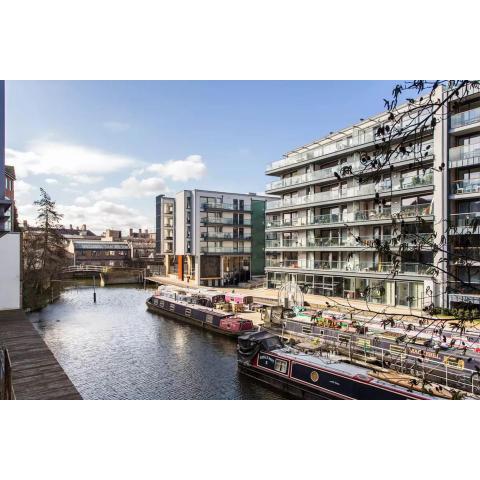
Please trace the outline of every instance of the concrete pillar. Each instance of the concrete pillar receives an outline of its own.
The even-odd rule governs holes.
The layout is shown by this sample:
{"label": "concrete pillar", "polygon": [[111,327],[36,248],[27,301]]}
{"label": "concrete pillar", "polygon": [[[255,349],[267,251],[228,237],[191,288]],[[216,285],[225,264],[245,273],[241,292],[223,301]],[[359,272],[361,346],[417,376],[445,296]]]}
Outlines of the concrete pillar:
{"label": "concrete pillar", "polygon": [[[435,243],[439,243],[444,234],[446,238],[446,244],[442,245],[441,249],[446,251],[448,243],[448,228],[447,223],[448,217],[448,193],[449,189],[448,174],[448,106],[444,105],[441,115],[444,120],[437,123],[434,129],[433,147],[434,159],[434,183],[435,187],[433,195],[434,221],[434,231],[436,235]],[[447,307],[448,298],[445,292],[448,282],[448,273],[439,272],[431,287],[433,290],[432,300],[435,306]],[[439,251],[434,255],[433,264],[444,270],[448,270],[448,259],[446,253]],[[443,99],[445,94],[440,87],[435,94],[434,100],[438,98]],[[440,169],[443,162],[444,167]]]}

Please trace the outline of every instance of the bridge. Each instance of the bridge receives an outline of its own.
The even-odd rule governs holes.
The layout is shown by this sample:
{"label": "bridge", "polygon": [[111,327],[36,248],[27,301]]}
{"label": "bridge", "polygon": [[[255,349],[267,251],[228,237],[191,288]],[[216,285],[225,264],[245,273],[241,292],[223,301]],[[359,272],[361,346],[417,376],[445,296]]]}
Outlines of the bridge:
{"label": "bridge", "polygon": [[143,272],[144,270],[140,268],[130,267],[112,266],[90,265],[71,265],[60,270],[61,273],[74,273],[78,272],[95,273],[95,272],[102,273],[108,273],[116,271],[120,271]]}
{"label": "bridge", "polygon": [[86,277],[90,274],[97,274],[100,278],[100,285],[103,286],[115,284],[122,284],[143,283],[145,276],[145,270],[131,267],[110,266],[92,265],[71,265],[60,270],[60,274],[64,277],[70,275],[73,277]]}

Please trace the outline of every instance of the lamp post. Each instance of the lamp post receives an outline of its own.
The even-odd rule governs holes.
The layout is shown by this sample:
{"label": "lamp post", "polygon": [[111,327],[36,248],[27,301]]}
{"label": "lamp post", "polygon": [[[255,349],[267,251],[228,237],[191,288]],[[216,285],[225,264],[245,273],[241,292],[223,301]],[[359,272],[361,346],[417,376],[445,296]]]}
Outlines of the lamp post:
{"label": "lamp post", "polygon": [[93,302],[96,303],[96,299],[95,282],[95,275],[93,275]]}

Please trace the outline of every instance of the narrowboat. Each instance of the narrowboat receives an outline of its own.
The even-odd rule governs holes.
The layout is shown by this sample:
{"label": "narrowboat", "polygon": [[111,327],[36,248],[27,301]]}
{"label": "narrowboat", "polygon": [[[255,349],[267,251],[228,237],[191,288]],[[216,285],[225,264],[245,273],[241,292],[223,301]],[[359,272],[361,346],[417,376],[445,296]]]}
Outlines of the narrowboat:
{"label": "narrowboat", "polygon": [[312,339],[327,350],[331,350],[357,361],[410,374],[448,387],[467,391],[480,396],[480,366],[479,333],[467,330],[463,335],[444,327],[441,332],[430,326],[417,326],[409,330],[403,326],[393,327],[389,325],[383,325],[378,321],[348,319],[346,315],[329,312],[311,312],[304,310],[291,317],[282,315],[279,319],[272,318],[270,329],[276,332],[300,338],[304,337]]}
{"label": "narrowboat", "polygon": [[159,289],[158,293],[147,299],[146,304],[149,311],[177,319],[193,325],[231,337],[236,337],[250,331],[254,330],[253,322],[249,319],[245,319],[230,313],[225,312],[213,308],[214,305],[224,300],[224,295],[219,292],[210,291],[206,292],[199,291],[189,292],[171,289]]}
{"label": "narrowboat", "polygon": [[247,333],[238,338],[238,366],[241,373],[283,392],[295,398],[304,399],[346,399],[369,400],[422,400],[445,399],[463,399],[472,398],[469,394],[430,383],[422,383],[413,377],[384,369],[373,370],[350,362],[341,356],[331,356],[327,357],[285,345],[280,337],[267,331]]}

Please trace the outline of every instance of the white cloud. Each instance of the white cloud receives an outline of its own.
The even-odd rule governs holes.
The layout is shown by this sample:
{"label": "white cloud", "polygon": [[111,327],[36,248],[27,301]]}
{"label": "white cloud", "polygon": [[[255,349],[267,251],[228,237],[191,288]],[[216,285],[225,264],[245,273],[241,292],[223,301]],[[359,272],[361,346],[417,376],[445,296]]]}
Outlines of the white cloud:
{"label": "white cloud", "polygon": [[30,184],[23,180],[20,179],[15,181],[14,187],[15,189],[15,202],[26,202],[30,200],[32,196],[34,190],[34,186]]}
{"label": "white cloud", "polygon": [[146,168],[147,171],[156,173],[161,176],[167,177],[175,181],[186,181],[192,179],[200,179],[206,174],[207,168],[200,155],[191,155],[182,160],[170,160],[164,163],[158,163],[152,164]]}
{"label": "white cloud", "polygon": [[57,184],[58,182],[58,180],[54,178],[46,178],[45,181],[46,183],[51,184]]}
{"label": "white cloud", "polygon": [[92,178],[96,181],[100,180],[99,174],[109,173],[134,166],[140,163],[135,159],[127,156],[106,152],[99,149],[77,144],[43,141],[35,141],[30,144],[28,151],[22,151],[6,148],[6,155],[7,162],[14,165],[18,178],[24,178],[30,175],[52,175],[70,177],[77,182],[90,183]]}
{"label": "white cloud", "polygon": [[[144,215],[139,211],[124,205],[102,200],[93,203],[87,199],[85,203],[76,200],[77,204],[69,205],[58,204],[57,207],[58,212],[64,215],[61,223],[65,225],[71,224],[77,226],[84,224],[90,229],[96,233],[100,234],[107,228],[120,229],[127,232],[129,228],[151,228],[152,218]],[[35,225],[37,213],[35,206],[31,204],[18,206],[19,215],[20,221],[27,220],[30,225]]]}
{"label": "white cloud", "polygon": [[156,195],[160,192],[164,192],[168,191],[165,181],[161,178],[155,177],[140,179],[134,176],[131,176],[121,182],[119,187],[108,187],[98,191],[92,191],[88,193],[92,198],[103,199],[114,199],[130,197],[138,198],[148,196]]}
{"label": "white cloud", "polygon": [[130,127],[128,123],[116,121],[107,121],[102,124],[104,128],[108,130],[113,133],[119,133],[127,131]]}

